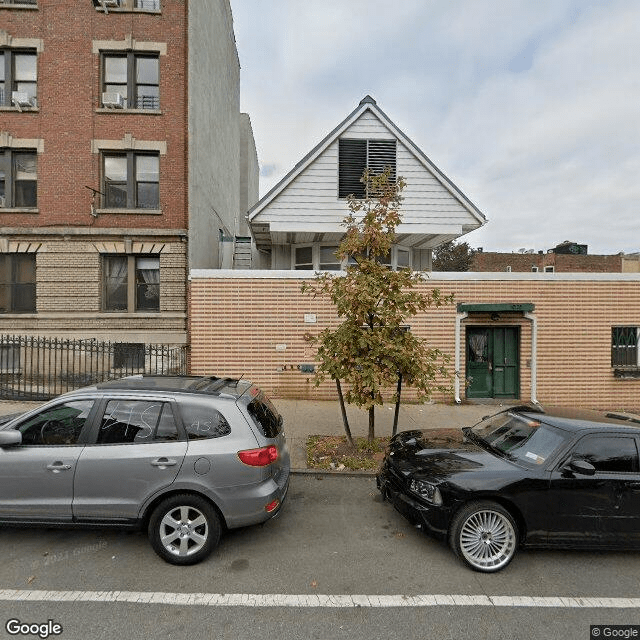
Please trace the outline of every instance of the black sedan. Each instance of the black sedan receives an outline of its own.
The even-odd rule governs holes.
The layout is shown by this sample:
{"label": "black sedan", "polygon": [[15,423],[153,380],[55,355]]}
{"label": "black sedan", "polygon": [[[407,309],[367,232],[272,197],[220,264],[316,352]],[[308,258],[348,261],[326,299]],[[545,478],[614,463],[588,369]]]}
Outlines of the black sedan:
{"label": "black sedan", "polygon": [[506,567],[521,544],[528,547],[561,546],[575,548],[640,548],[640,416],[626,413],[579,411],[562,409],[546,410],[538,406],[521,406],[508,409],[461,430],[417,430],[401,432],[392,439],[377,479],[378,488],[402,515],[434,536],[447,540],[457,555],[472,569],[484,572],[494,572]]}

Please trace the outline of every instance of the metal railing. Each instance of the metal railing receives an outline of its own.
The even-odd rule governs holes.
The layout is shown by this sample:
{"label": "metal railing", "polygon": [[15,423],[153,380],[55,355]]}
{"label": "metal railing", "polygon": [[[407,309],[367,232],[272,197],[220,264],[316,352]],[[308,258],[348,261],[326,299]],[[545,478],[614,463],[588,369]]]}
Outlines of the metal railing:
{"label": "metal railing", "polygon": [[9,335],[0,335],[0,399],[44,400],[77,388],[129,375],[142,374],[178,375],[187,373],[187,347],[137,343],[102,342],[97,340],[76,340],[31,336]]}

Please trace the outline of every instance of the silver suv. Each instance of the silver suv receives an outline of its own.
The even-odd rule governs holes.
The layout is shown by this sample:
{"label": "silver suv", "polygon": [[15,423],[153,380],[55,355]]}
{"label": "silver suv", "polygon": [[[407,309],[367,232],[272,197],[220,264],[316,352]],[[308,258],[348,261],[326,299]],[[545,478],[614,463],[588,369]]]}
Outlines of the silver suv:
{"label": "silver suv", "polygon": [[202,561],[217,546],[222,530],[264,522],[277,514],[285,498],[289,482],[290,461],[280,415],[262,391],[248,381],[211,377],[173,376],[133,376],[73,391],[18,417],[5,418],[0,427],[0,523],[132,526],[147,528],[152,547],[167,562],[184,566]]}

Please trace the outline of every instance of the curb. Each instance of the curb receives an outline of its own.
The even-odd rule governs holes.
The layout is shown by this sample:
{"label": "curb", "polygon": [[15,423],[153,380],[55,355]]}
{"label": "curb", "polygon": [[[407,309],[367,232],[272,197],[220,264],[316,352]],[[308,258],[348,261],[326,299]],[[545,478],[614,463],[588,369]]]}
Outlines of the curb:
{"label": "curb", "polygon": [[318,469],[317,470],[311,469],[291,469],[289,474],[300,475],[317,475],[336,476],[359,477],[374,477],[377,475],[377,471],[361,470],[344,470],[340,471],[336,470]]}

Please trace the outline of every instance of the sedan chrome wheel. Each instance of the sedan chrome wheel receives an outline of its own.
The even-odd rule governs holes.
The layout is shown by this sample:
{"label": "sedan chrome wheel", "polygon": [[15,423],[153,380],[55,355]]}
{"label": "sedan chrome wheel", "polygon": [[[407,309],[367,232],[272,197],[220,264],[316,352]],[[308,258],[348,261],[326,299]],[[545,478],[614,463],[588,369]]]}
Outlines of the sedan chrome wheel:
{"label": "sedan chrome wheel", "polygon": [[478,571],[489,572],[500,570],[510,562],[516,552],[518,539],[517,527],[511,515],[498,504],[490,503],[472,503],[460,511],[454,520],[452,531],[452,545],[457,554],[472,568]]}
{"label": "sedan chrome wheel", "polygon": [[216,513],[209,502],[199,496],[185,495],[177,495],[161,503],[155,510],[149,522],[149,537],[155,551],[169,563],[183,565],[196,563],[205,558],[218,542],[220,534],[220,524]]}

